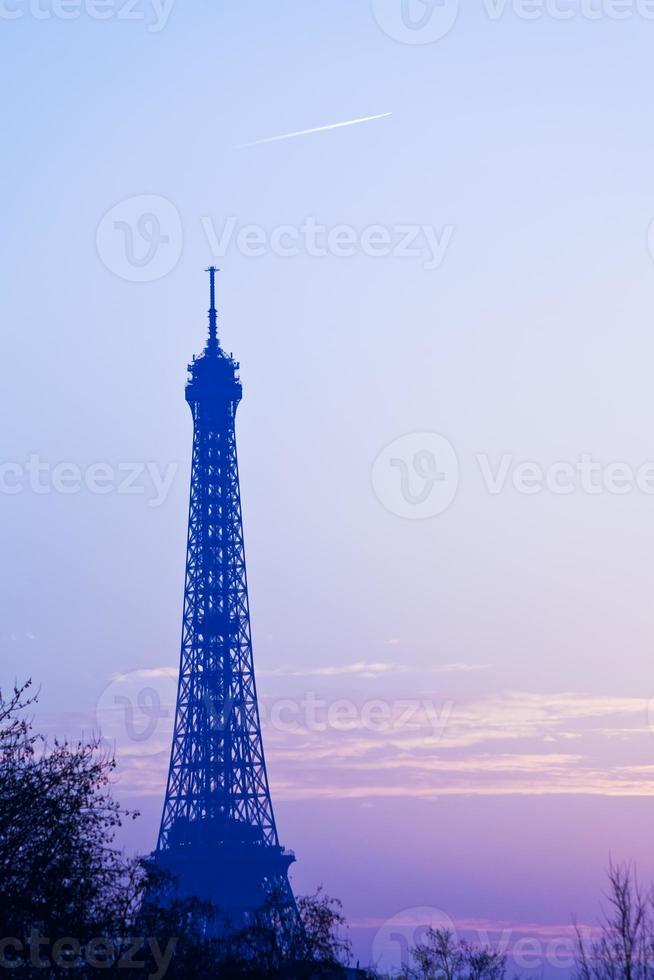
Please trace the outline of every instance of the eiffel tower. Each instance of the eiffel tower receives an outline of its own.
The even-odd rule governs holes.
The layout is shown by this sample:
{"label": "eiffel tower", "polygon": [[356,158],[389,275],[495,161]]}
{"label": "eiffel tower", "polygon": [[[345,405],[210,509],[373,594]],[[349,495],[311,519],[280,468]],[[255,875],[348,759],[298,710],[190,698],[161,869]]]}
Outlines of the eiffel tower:
{"label": "eiffel tower", "polygon": [[286,910],[285,921],[296,921],[297,912],[287,873],[295,855],[280,846],[273,811],[264,756],[253,661],[234,417],[242,395],[238,363],[222,349],[218,339],[215,294],[216,268],[209,268],[210,284],[209,337],[203,353],[192,360],[186,391],[194,426],[190,504],[180,667],[175,722],[166,793],[155,860],[176,877],[179,892],[214,902],[236,928],[249,924],[274,895],[277,910]]}

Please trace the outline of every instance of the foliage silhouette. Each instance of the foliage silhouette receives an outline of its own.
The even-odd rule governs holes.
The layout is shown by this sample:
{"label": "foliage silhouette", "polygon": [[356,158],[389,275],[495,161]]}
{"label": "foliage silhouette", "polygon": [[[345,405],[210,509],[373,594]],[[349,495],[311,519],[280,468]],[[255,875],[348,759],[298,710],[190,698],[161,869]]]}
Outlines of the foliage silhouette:
{"label": "foliage silhouette", "polygon": [[3,945],[0,959],[15,977],[80,977],[149,977],[153,980],[199,977],[305,977],[337,975],[342,961],[349,956],[349,945],[338,933],[345,924],[340,905],[321,891],[298,902],[301,921],[289,944],[281,942],[280,916],[284,914],[273,894],[247,927],[234,931],[212,904],[176,895],[174,882],[149,859],[127,857],[115,844],[116,833],[124,821],[139,815],[120,806],[110,794],[116,761],[102,750],[98,737],[75,743],[55,740],[50,746],[24,715],[35,701],[28,682],[5,698],[0,691],[0,940],[14,940]]}
{"label": "foliage silhouette", "polygon": [[585,942],[581,930],[577,927],[578,954],[576,974],[578,980],[654,980],[654,894],[651,889],[645,893],[640,885],[634,868],[629,865],[614,865],[611,861],[608,873],[608,891],[606,897],[609,905],[604,908],[597,937]]}
{"label": "foliage silhouette", "polygon": [[458,941],[450,930],[428,928],[425,942],[418,944],[409,951],[411,963],[402,971],[398,980],[504,980],[506,973],[506,956],[488,946],[475,946],[464,940]]}

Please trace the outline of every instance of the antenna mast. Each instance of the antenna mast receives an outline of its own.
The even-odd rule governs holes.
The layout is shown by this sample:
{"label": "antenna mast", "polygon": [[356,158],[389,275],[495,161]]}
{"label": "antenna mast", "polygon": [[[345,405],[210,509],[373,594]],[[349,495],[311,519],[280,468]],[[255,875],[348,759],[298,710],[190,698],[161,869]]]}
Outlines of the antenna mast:
{"label": "antenna mast", "polygon": [[210,276],[210,298],[209,321],[209,346],[212,350],[218,347],[217,322],[217,314],[215,296],[215,278],[216,272],[221,271],[217,268],[212,266],[207,269]]}

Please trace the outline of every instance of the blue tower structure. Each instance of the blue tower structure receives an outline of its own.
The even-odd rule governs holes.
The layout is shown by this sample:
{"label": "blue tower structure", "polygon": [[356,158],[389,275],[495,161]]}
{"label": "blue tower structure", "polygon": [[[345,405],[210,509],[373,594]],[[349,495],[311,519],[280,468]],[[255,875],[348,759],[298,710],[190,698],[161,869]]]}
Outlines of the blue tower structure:
{"label": "blue tower structure", "polygon": [[295,855],[280,846],[273,811],[264,756],[253,661],[235,429],[236,410],[242,396],[238,363],[220,347],[215,297],[215,267],[209,269],[210,282],[209,337],[203,353],[192,361],[185,395],[193,416],[194,433],[180,667],[175,722],[165,800],[155,860],[175,875],[180,892],[213,901],[237,928],[248,923],[273,895],[278,912],[287,911],[286,920],[294,923],[297,912],[287,873]]}

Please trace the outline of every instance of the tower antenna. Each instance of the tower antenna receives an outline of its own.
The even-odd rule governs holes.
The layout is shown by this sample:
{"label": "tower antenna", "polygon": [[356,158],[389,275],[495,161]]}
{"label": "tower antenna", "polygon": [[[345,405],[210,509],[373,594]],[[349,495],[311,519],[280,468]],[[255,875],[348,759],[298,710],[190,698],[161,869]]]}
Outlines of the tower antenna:
{"label": "tower antenna", "polygon": [[216,272],[221,271],[217,267],[211,266],[206,270],[210,276],[210,299],[209,320],[209,347],[214,348],[218,347],[217,322],[217,315],[215,295],[215,280]]}

